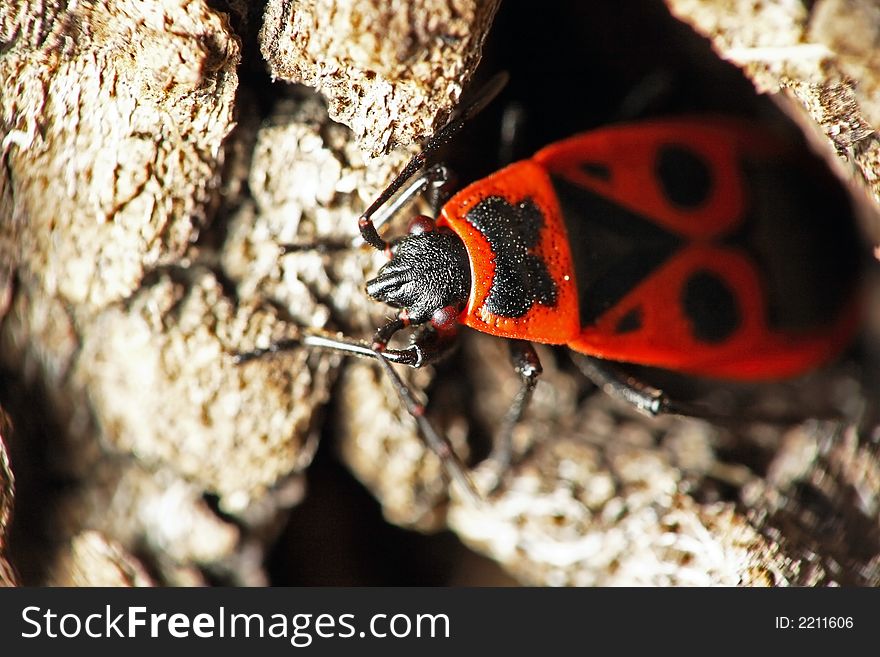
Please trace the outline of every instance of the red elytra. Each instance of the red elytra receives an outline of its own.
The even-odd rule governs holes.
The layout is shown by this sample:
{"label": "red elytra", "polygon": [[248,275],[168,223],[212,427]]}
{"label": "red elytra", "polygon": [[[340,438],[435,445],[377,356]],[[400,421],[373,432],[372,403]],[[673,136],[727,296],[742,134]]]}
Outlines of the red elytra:
{"label": "red elytra", "polygon": [[470,267],[471,289],[457,320],[462,324],[501,337],[563,345],[589,355],[721,379],[757,381],[789,377],[818,366],[839,352],[851,339],[859,323],[857,233],[840,188],[803,148],[738,119],[699,118],[657,120],[610,127],[564,139],[459,191],[442,208],[436,225],[449,228],[464,242]]}

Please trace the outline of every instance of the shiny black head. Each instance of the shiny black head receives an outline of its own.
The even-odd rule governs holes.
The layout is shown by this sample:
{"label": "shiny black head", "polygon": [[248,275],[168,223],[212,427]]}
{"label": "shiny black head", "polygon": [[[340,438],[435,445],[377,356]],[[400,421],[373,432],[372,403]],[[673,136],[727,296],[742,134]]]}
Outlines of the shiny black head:
{"label": "shiny black head", "polygon": [[397,308],[405,308],[412,325],[429,321],[435,311],[448,306],[462,308],[470,293],[471,279],[469,262],[465,246],[457,235],[447,229],[436,229],[425,232],[412,233],[401,238],[392,245],[392,259],[380,269],[376,278],[367,282],[366,289],[368,294],[375,299]]}

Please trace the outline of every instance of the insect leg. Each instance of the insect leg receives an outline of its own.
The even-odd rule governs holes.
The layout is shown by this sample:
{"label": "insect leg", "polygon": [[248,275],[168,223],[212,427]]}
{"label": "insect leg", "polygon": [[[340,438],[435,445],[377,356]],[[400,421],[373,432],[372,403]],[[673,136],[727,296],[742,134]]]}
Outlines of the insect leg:
{"label": "insect leg", "polygon": [[413,334],[411,342],[408,346],[400,349],[385,349],[381,351],[386,359],[394,363],[407,365],[411,367],[417,368],[437,362],[448,356],[456,346],[457,342],[456,338],[457,332],[453,329],[440,331],[429,325],[423,325]]}
{"label": "insect leg", "polygon": [[666,68],[657,68],[641,78],[624,97],[620,102],[614,117],[614,122],[631,122],[649,117],[663,109],[670,102],[670,98],[675,91],[676,84],[680,84],[681,80],[676,80],[672,71]]}
{"label": "insect leg", "polygon": [[704,405],[672,400],[664,391],[649,385],[615,367],[611,364],[600,359],[582,354],[572,353],[573,360],[585,376],[604,392],[610,396],[630,404],[642,413],[650,417],[655,417],[661,414],[670,414],[712,419],[719,415]]}
{"label": "insect leg", "polygon": [[489,458],[496,466],[499,472],[503,472],[510,464],[512,459],[512,435],[515,428],[522,418],[531,399],[534,389],[543,370],[538,356],[533,346],[530,342],[522,340],[511,340],[509,344],[511,361],[521,380],[521,387],[512,402],[504,418],[500,429],[495,439],[495,443]]}
{"label": "insect leg", "polygon": [[450,140],[454,134],[458,132],[468,120],[476,114],[497,95],[506,84],[508,76],[503,72],[496,75],[483,87],[475,98],[460,111],[456,112],[447,124],[425,143],[419,153],[415,154],[389,185],[359,217],[358,224],[363,240],[378,250],[384,251],[388,244],[378,234],[373,218],[379,210],[383,206],[418,172],[426,165],[428,156]]}
{"label": "insect leg", "polygon": [[303,345],[302,339],[292,338],[290,339],[285,339],[272,343],[266,348],[259,348],[246,352],[240,352],[233,355],[233,361],[237,366],[260,358],[269,355],[293,350]]}
{"label": "insect leg", "polygon": [[408,353],[407,350],[389,350],[387,356],[380,351],[359,343],[323,335],[306,333],[299,338],[282,340],[272,344],[268,347],[234,355],[234,362],[239,365],[264,356],[304,347],[310,347],[326,349],[377,360],[394,387],[405,408],[415,421],[420,436],[430,450],[437,455],[448,478],[459,486],[460,490],[470,503],[477,505],[481,502],[480,494],[471,480],[464,465],[455,453],[447,438],[437,431],[426,417],[424,406],[416,400],[415,396],[391,365],[390,361],[405,362],[402,358],[398,360],[398,355]]}
{"label": "insect leg", "polygon": [[376,206],[372,213],[365,212],[359,219],[360,237],[355,238],[353,245],[358,247],[365,242],[379,250],[385,250],[389,244],[378,235],[378,228],[387,222],[418,194],[427,193],[429,203],[435,214],[447,199],[455,182],[454,177],[448,168],[442,164],[435,164],[420,173],[417,173],[398,185],[403,188],[397,196],[387,198],[381,206]]}
{"label": "insect leg", "polygon": [[669,401],[666,395],[661,390],[651,387],[598,359],[593,357],[573,354],[574,361],[586,377],[605,393],[631,405],[644,414],[653,417],[668,411]]}
{"label": "insect leg", "polygon": [[499,168],[505,167],[516,160],[523,144],[523,135],[527,117],[525,107],[519,103],[510,103],[503,109],[500,128],[500,141],[498,157]]}
{"label": "insect leg", "polygon": [[409,326],[409,322],[404,313],[400,314],[403,315],[389,321],[385,324],[381,326],[375,331],[372,344],[372,348],[377,351],[384,351],[387,344],[396,333],[405,327]]}
{"label": "insect leg", "polygon": [[[364,345],[322,335],[307,334],[302,337],[302,345],[341,351],[345,353],[373,358],[377,360],[385,373],[389,378],[405,408],[415,421],[420,435],[427,447],[437,455],[449,479],[457,484],[470,503],[477,505],[481,502],[481,496],[467,473],[466,468],[454,451],[448,439],[436,430],[426,416],[424,405],[417,401],[411,390],[391,365],[389,357],[384,353]],[[398,353],[389,349],[388,356]]]}
{"label": "insect leg", "polygon": [[[633,406],[642,413],[650,417],[655,417],[661,414],[679,415],[711,421],[718,424],[737,425],[744,421],[769,423],[781,425],[799,423],[806,419],[802,408],[793,406],[781,409],[769,409],[754,406],[752,397],[741,395],[726,399],[723,405],[708,399],[693,401],[676,400],[662,390],[646,384],[606,361],[572,352],[572,358],[584,375],[607,394]],[[815,420],[838,422],[846,420],[849,416],[836,407],[811,409],[810,417]]]}
{"label": "insect leg", "polygon": [[[371,219],[373,230],[377,230],[391,219],[417,195],[425,193],[435,215],[448,198],[455,183],[455,176],[444,164],[435,164],[411,178],[401,192],[375,212]],[[285,244],[279,246],[280,255],[308,251],[328,253],[360,247],[366,242],[362,234],[350,241],[341,239]],[[382,239],[382,251],[389,245]],[[375,247],[374,242],[369,243]]]}
{"label": "insect leg", "polygon": [[[408,185],[396,196],[375,212],[372,217],[373,226],[377,230],[392,218],[417,195],[425,193],[435,216],[449,197],[451,192],[455,185],[456,176],[443,164],[435,164],[410,179]],[[363,236],[357,236],[353,242],[353,246],[359,246],[365,242]]]}
{"label": "insect leg", "polygon": [[291,253],[304,252],[315,252],[323,254],[351,249],[352,246],[350,242],[343,240],[326,240],[319,242],[308,242],[284,244],[279,245],[279,255],[283,256]]}

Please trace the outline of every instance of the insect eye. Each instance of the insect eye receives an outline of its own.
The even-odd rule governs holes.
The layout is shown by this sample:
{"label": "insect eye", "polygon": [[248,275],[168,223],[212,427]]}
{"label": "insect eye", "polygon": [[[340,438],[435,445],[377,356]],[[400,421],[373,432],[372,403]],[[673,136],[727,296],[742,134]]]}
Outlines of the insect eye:
{"label": "insect eye", "polygon": [[433,326],[440,330],[447,330],[456,324],[458,313],[456,308],[452,306],[445,306],[434,311],[430,321]]}
{"label": "insect eye", "polygon": [[408,228],[408,233],[412,235],[417,235],[435,230],[436,226],[433,219],[425,215],[416,215],[410,222]]}

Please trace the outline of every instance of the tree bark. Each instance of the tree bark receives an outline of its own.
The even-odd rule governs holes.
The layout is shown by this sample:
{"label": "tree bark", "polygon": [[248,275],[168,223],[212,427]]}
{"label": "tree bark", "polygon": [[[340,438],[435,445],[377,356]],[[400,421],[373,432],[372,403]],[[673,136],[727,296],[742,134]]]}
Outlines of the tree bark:
{"label": "tree bark", "polygon": [[[335,330],[366,339],[389,313],[362,292],[384,255],[353,247],[280,254],[280,243],[348,243],[357,233],[356,218],[404,164],[417,140],[443,124],[487,49],[490,68],[510,67],[510,95],[533,103],[525,135],[619,120],[620,108],[653,107],[650,86],[653,61],[708,76],[674,98],[695,112],[718,93],[715,109],[761,102],[755,91],[783,95],[787,112],[816,135],[843,180],[869,191],[860,200],[866,234],[875,236],[878,192],[877,84],[874,50],[846,38],[855,11],[868,40],[880,27],[867,2],[768,3],[737,14],[724,1],[668,0],[674,13],[711,39],[714,48],[646,0],[627,10],[632,26],[586,3],[558,3],[575,18],[547,28],[541,17],[488,0],[266,2],[265,13],[242,2],[104,0],[90,3],[18,0],[0,7],[0,362],[4,375],[0,401],[17,423],[14,435],[0,425],[0,582],[141,585],[276,582],[265,561],[289,520],[300,546],[331,525],[335,538],[356,530],[331,523],[343,499],[309,497],[304,477],[322,436],[378,501],[387,521],[425,531],[446,528],[525,584],[807,585],[880,583],[880,461],[870,433],[828,422],[714,424],[686,418],[644,419],[590,388],[554,350],[540,349],[546,372],[528,416],[514,434],[519,457],[480,509],[457,496],[375,364],[302,349],[238,365],[233,355],[311,330]],[[430,416],[466,458],[497,425],[518,384],[499,341],[469,334],[449,366],[402,373],[418,392],[430,390]],[[808,408],[815,397],[844,404],[870,403],[873,393],[844,368],[765,394],[758,402]],[[481,136],[468,131],[444,153],[465,166],[497,162]],[[501,111],[490,107],[473,123],[485,133],[497,131]],[[27,534],[25,518],[51,528],[52,544]],[[363,559],[362,536],[351,535],[345,553]],[[717,72],[738,82],[720,91],[711,85]],[[12,471],[20,484],[10,525]],[[304,498],[320,510],[313,516],[299,515]],[[307,84],[324,94],[274,81],[268,77]],[[479,468],[473,478],[485,486],[491,473]],[[748,84],[729,62],[741,63]],[[314,482],[327,466],[308,471]]]}

